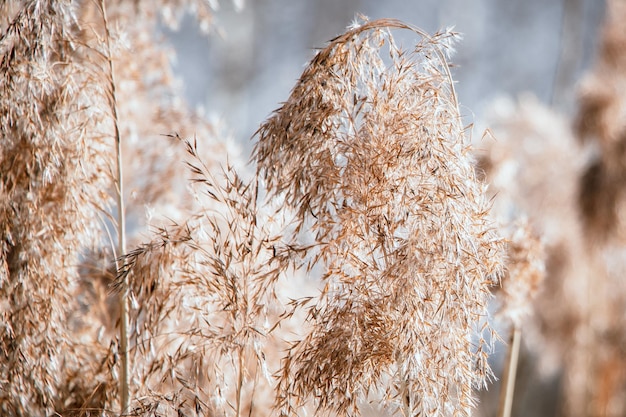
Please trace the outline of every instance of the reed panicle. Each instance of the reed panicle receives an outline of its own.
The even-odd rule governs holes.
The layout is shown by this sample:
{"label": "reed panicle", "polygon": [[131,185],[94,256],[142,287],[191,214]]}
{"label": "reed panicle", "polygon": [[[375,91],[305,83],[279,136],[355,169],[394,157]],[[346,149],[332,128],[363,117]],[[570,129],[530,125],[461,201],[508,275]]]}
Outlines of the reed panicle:
{"label": "reed panicle", "polygon": [[[121,116],[118,121],[123,154],[132,156],[123,160],[123,171],[129,173],[124,180],[127,222],[131,228],[129,235],[130,243],[138,243],[135,232],[153,226],[158,228],[165,224],[162,218],[184,221],[187,213],[195,208],[195,200],[188,194],[183,164],[177,163],[185,158],[185,150],[166,136],[175,130],[183,137],[196,136],[201,139],[204,161],[216,170],[226,154],[239,167],[238,158],[241,151],[181,98],[182,93],[180,83],[173,74],[172,66],[175,56],[171,47],[159,32],[159,17],[167,17],[168,25],[177,26],[177,18],[186,10],[198,10],[197,18],[206,25],[209,21],[207,2],[189,1],[162,1],[157,8],[153,2],[107,1],[107,8],[112,44],[112,56],[115,65],[118,88],[116,92],[118,109]],[[102,17],[94,2],[86,2],[79,11],[79,19],[82,24],[81,39],[99,48],[103,54],[104,32]]]}
{"label": "reed panicle", "polygon": [[[625,65],[623,47],[626,38],[622,23],[626,10],[622,2],[610,0],[607,4],[607,13],[598,63],[591,74],[583,79],[578,113],[571,128],[567,119],[525,96],[507,117],[507,122],[493,128],[498,141],[491,148],[491,160],[483,164],[498,196],[496,202],[501,212],[527,215],[534,230],[538,232],[546,246],[546,281],[534,304],[535,319],[524,323],[528,351],[541,360],[541,368],[558,369],[562,372],[561,403],[562,414],[570,416],[621,416],[626,408],[624,400],[626,367],[619,349],[624,340],[623,324],[625,292],[623,285],[624,257],[624,238],[623,217],[620,213],[624,203],[624,102],[623,98]],[[538,378],[547,372],[540,372],[530,377]]]}
{"label": "reed panicle", "polygon": [[279,225],[263,217],[257,206],[257,183],[243,181],[231,167],[225,169],[223,178],[215,177],[199,157],[196,143],[185,142],[190,159],[188,166],[199,193],[208,199],[204,208],[183,224],[162,229],[154,241],[140,246],[125,256],[124,267],[119,273],[117,283],[129,278],[134,308],[131,312],[134,346],[134,386],[141,388],[134,394],[140,403],[134,409],[139,414],[146,412],[164,415],[195,412],[201,415],[234,415],[265,414],[269,410],[264,397],[271,396],[272,380],[268,358],[276,357],[277,342],[271,333],[278,325],[284,310],[276,292],[278,278],[290,264],[281,248],[282,237]]}
{"label": "reed panicle", "polygon": [[[2,236],[0,247],[0,302],[2,317],[0,344],[0,413],[4,415],[82,415],[109,413],[116,408],[118,360],[113,330],[119,315],[111,309],[107,285],[115,274],[110,268],[113,255],[102,227],[114,223],[108,213],[112,203],[114,142],[112,138],[113,120],[124,136],[129,131],[147,136],[146,129],[137,129],[148,117],[121,122],[110,113],[111,88],[130,79],[137,80],[135,92],[142,91],[132,101],[122,94],[122,112],[142,102],[166,105],[147,92],[150,80],[159,83],[160,91],[167,91],[174,83],[167,78],[169,64],[160,68],[161,79],[146,77],[133,78],[136,74],[126,72],[116,81],[105,69],[121,52],[118,31],[105,39],[102,16],[95,3],[53,2],[42,0],[22,2],[10,1],[0,3],[0,137],[2,141],[0,156],[0,212]],[[144,108],[152,119],[159,118],[163,124],[177,119],[199,127],[198,119],[181,105],[175,111],[156,111],[154,105]],[[154,45],[141,50],[149,66],[165,56]],[[110,2],[115,27],[128,8],[128,2]],[[156,16],[133,34],[143,40],[156,23]],[[146,193],[159,179],[145,179],[139,181]],[[148,201],[154,201],[164,194],[153,186]],[[113,52],[106,47],[107,38],[112,42]],[[165,129],[150,134],[158,137]]]}
{"label": "reed panicle", "polygon": [[532,306],[541,285],[545,276],[545,250],[542,242],[524,219],[509,226],[506,272],[502,280],[501,305],[499,313],[500,317],[510,328],[508,352],[502,377],[498,417],[511,417],[521,342],[522,331],[524,324],[531,321],[533,311]]}
{"label": "reed panicle", "polygon": [[[77,23],[70,1],[27,1],[19,6],[4,4],[3,9],[12,13],[0,36],[0,136],[2,143],[0,158],[0,217],[2,238],[0,242],[0,299],[2,315],[0,342],[0,379],[3,387],[0,391],[0,412],[4,415],[48,415],[55,411],[98,402],[110,395],[110,390],[98,391],[98,378],[90,379],[106,361],[108,346],[90,346],[88,333],[66,326],[80,306],[76,302],[79,278],[77,269],[82,251],[98,241],[98,212],[109,203],[106,194],[109,179],[106,164],[112,148],[96,131],[107,113],[97,98],[102,97],[101,82],[86,70],[85,55],[73,29]],[[95,360],[91,363],[82,363],[87,356]]]}
{"label": "reed panicle", "polygon": [[[296,233],[309,228],[314,235],[314,248],[307,251],[311,265],[323,265],[323,289],[317,304],[308,309],[313,331],[291,347],[281,371],[277,405],[282,415],[294,415],[310,399],[322,414],[359,415],[359,406],[371,401],[393,414],[441,416],[446,415],[469,415],[473,403],[472,388],[483,385],[489,374],[480,339],[478,348],[472,341],[476,323],[485,316],[490,284],[497,283],[502,261],[503,243],[490,223],[483,185],[476,178],[445,56],[453,34],[446,32],[430,36],[395,20],[379,20],[365,23],[332,40],[308,65],[287,101],[260,127],[254,156],[271,197],[280,197],[297,215]],[[421,38],[413,51],[404,51],[395,43],[391,30],[407,29]]]}
{"label": "reed panicle", "polygon": [[528,321],[533,312],[532,306],[535,299],[545,277],[545,260],[546,256],[544,244],[532,229],[525,219],[511,225],[508,232],[507,268],[502,281],[502,307],[500,312],[504,320],[515,327],[521,329],[524,323]]}

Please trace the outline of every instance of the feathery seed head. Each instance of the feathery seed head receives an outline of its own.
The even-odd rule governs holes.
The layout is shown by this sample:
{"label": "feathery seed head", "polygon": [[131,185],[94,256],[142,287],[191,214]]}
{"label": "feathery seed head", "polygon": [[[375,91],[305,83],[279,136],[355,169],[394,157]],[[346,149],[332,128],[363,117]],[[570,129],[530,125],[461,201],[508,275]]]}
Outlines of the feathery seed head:
{"label": "feathery seed head", "polygon": [[[431,36],[395,20],[382,20],[365,23],[332,40],[308,65],[286,103],[259,129],[255,153],[259,175],[264,178],[271,195],[279,196],[297,212],[301,231],[311,223],[319,253],[312,262],[323,262],[325,286],[318,305],[309,311],[314,330],[293,348],[283,368],[279,405],[283,413],[290,414],[312,397],[320,411],[356,415],[359,403],[378,391],[382,406],[433,416],[470,413],[473,386],[480,385],[487,371],[475,368],[476,350],[472,344],[473,326],[485,314],[490,285],[498,280],[504,243],[492,229],[482,185],[476,180],[467,142],[464,135],[452,82],[440,44],[450,33]],[[414,50],[406,52],[396,45],[391,30],[408,29],[421,37]]]}

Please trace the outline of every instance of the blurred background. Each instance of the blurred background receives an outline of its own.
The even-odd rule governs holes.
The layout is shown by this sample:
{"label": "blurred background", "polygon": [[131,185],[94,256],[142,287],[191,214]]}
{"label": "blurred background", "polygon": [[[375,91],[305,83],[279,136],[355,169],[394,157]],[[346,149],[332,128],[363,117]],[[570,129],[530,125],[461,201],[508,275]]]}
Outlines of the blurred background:
{"label": "blurred background", "polygon": [[178,31],[166,31],[176,47],[177,58],[174,67],[184,81],[185,95],[192,105],[202,107],[214,121],[221,120],[232,135],[246,145],[259,124],[286,98],[316,48],[323,47],[328,40],[341,33],[361,14],[371,19],[384,18],[397,18],[431,33],[450,27],[463,36],[452,59],[462,111],[468,122],[478,121],[496,97],[503,95],[514,96],[522,92],[532,92],[544,103],[553,104],[560,110],[572,112],[577,82],[593,61],[605,7],[603,0],[470,0],[387,0],[261,0],[233,1],[223,0],[216,10],[210,36],[205,36],[195,19],[189,16],[184,19]]}

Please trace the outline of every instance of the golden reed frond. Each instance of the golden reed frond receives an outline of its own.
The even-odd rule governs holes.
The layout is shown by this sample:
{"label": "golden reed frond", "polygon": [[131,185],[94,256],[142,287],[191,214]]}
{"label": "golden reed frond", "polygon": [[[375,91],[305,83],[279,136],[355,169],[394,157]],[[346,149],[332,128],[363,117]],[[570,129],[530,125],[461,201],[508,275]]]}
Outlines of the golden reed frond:
{"label": "golden reed frond", "polygon": [[89,70],[85,52],[75,34],[76,19],[69,1],[27,1],[16,7],[2,5],[3,10],[14,9],[0,36],[0,138],[2,145],[0,156],[0,297],[2,315],[0,337],[0,378],[3,387],[0,391],[0,413],[4,415],[50,415],[55,410],[65,410],[83,406],[97,406],[113,394],[106,379],[97,378],[105,364],[109,346],[91,345],[87,334],[70,325],[80,308],[78,265],[83,252],[98,240],[98,212],[108,204],[106,193],[110,180],[106,164],[112,148],[97,132],[99,124],[105,119],[100,80]]}
{"label": "golden reed frond", "polygon": [[561,413],[574,417],[623,415],[625,409],[626,365],[623,359],[625,290],[623,276],[626,266],[624,252],[624,196],[626,126],[624,122],[625,56],[626,33],[623,24],[626,8],[622,1],[609,1],[598,62],[593,71],[582,83],[578,114],[571,129],[567,120],[535,101],[524,99],[516,106],[500,129],[493,129],[498,140],[491,150],[492,159],[484,165],[498,194],[497,205],[504,203],[502,212],[526,214],[545,242],[547,251],[545,284],[535,303],[535,320],[523,324],[529,331],[526,346],[541,359],[541,368],[561,368]]}
{"label": "golden reed frond", "polygon": [[263,406],[265,399],[272,396],[271,360],[281,348],[272,333],[278,326],[284,309],[276,293],[278,278],[289,265],[289,258],[281,255],[282,236],[272,231],[273,225],[257,210],[257,183],[243,181],[232,168],[227,168],[222,178],[215,177],[199,157],[196,143],[184,142],[190,157],[188,168],[192,175],[191,180],[210,202],[185,223],[162,229],[152,242],[138,247],[124,257],[124,266],[119,272],[117,283],[128,277],[134,306],[131,310],[135,384],[139,403],[135,408],[136,413],[156,412],[163,415],[192,412],[208,415],[267,415],[270,405]]}
{"label": "golden reed frond", "polygon": [[[489,219],[483,184],[477,182],[445,56],[452,34],[443,32],[431,37],[396,20],[379,20],[365,23],[332,40],[308,65],[287,101],[260,127],[255,152],[259,175],[264,179],[270,194],[281,199],[298,214],[297,233],[310,226],[316,243],[309,251],[310,263],[323,265],[325,285],[318,304],[308,311],[314,330],[290,349],[281,372],[277,404],[283,416],[295,414],[311,398],[320,413],[357,416],[359,406],[370,400],[392,413],[435,416],[471,414],[473,387],[482,385],[489,372],[481,349],[472,343],[476,323],[485,316],[490,285],[498,281],[504,247]],[[421,38],[414,50],[404,51],[396,45],[391,30],[409,30]]]}
{"label": "golden reed frond", "polygon": [[[107,285],[111,280],[110,263],[113,259],[103,227],[110,223],[109,213],[113,186],[113,149],[111,112],[108,105],[111,89],[106,77],[102,19],[94,2],[40,1],[5,1],[0,4],[0,199],[0,309],[2,316],[0,343],[0,415],[80,415],[110,413],[116,408],[117,347],[112,333],[118,314],[111,311]],[[133,48],[141,42],[142,70],[131,64],[117,67],[121,75],[115,82],[126,87],[120,95],[121,134],[128,139],[133,164],[151,167],[153,175],[166,158],[146,157],[140,148],[165,149],[145,144],[180,122],[188,129],[196,129],[201,125],[185,106],[175,106],[170,69],[163,52],[148,40],[155,36],[156,16],[154,12],[130,33]],[[140,191],[149,203],[171,199],[172,191],[163,191],[165,182],[140,172],[129,180],[131,190]],[[113,2],[107,2],[113,27],[142,10],[154,9],[153,2]],[[137,64],[137,55],[118,47],[122,43],[115,32],[113,59]],[[141,204],[130,204],[131,212],[145,211]],[[196,1],[170,2],[178,8]],[[199,133],[207,132],[207,123],[203,123]],[[148,129],[148,120],[159,120]],[[165,174],[170,182],[174,176]],[[201,11],[208,12],[204,3]]]}
{"label": "golden reed frond", "polygon": [[544,244],[539,238],[536,233],[526,221],[521,221],[510,226],[508,236],[506,271],[502,279],[502,305],[500,313],[507,322],[517,328],[522,329],[524,323],[528,321],[533,312],[532,306],[545,277],[546,255]]}

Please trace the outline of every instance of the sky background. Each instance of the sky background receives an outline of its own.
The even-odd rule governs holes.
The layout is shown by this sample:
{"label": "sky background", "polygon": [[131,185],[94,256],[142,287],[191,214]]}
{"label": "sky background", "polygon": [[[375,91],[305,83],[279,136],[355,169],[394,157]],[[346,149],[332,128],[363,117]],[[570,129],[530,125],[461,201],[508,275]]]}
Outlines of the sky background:
{"label": "sky background", "polygon": [[577,83],[593,62],[600,26],[604,13],[604,1],[600,0],[354,0],[248,0],[239,8],[241,1],[222,0],[215,14],[212,32],[207,38],[190,16],[184,19],[178,31],[165,31],[177,50],[175,69],[183,82],[184,95],[195,106],[201,107],[212,120],[220,120],[224,128],[247,149],[251,148],[250,138],[261,123],[286,99],[315,50],[340,33],[360,14],[373,19],[386,17],[399,19],[431,33],[443,28],[452,27],[463,36],[451,61],[462,113],[467,123],[480,122],[496,97],[505,96],[514,98],[523,92],[532,92],[543,102],[570,114],[575,108],[575,96]]}

